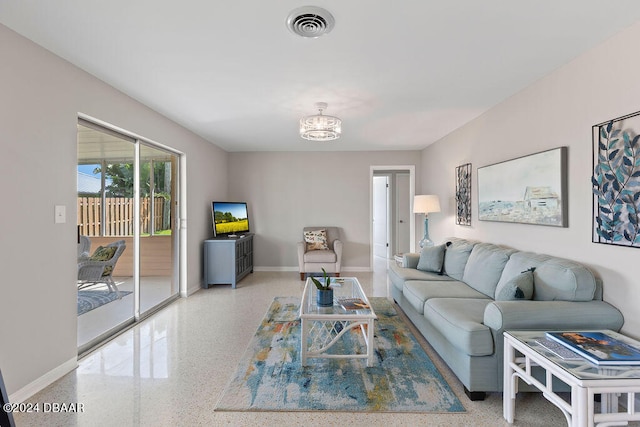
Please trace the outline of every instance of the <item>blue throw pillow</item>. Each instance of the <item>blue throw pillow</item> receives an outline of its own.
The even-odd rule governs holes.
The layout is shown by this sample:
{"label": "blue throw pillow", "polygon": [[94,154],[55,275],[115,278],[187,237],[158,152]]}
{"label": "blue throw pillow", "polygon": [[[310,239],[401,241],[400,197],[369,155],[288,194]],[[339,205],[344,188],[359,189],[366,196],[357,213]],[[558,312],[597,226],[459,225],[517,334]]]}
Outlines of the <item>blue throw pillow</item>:
{"label": "blue throw pillow", "polygon": [[498,301],[523,300],[529,300],[533,298],[534,282],[534,277],[533,273],[535,267],[522,272],[518,275],[509,280],[500,286],[496,288],[495,295],[495,300]]}
{"label": "blue throw pillow", "polygon": [[429,247],[424,247],[421,252],[419,261],[416,269],[423,271],[441,273],[443,266],[445,250],[445,244]]}

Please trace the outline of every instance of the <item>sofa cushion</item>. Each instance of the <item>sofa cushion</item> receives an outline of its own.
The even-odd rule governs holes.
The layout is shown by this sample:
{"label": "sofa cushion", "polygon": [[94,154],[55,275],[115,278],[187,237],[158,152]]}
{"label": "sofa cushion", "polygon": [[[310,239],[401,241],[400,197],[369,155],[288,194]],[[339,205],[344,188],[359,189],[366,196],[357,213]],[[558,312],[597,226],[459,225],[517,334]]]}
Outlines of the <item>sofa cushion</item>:
{"label": "sofa cushion", "polygon": [[503,286],[507,282],[513,278],[521,274],[521,272],[529,269],[533,267],[539,267],[544,262],[553,257],[548,255],[538,254],[530,252],[516,252],[511,254],[509,259],[503,270],[502,274],[498,283],[497,287]]}
{"label": "sofa cushion", "polygon": [[420,314],[424,314],[424,305],[426,301],[432,298],[461,298],[488,299],[485,295],[471,288],[463,282],[457,281],[407,281],[404,285],[403,295],[415,310]]}
{"label": "sofa cushion", "polygon": [[509,280],[503,283],[499,283],[496,289],[494,299],[499,301],[522,300],[529,300],[533,297],[534,283],[534,278],[533,273],[535,266],[530,269],[526,270]]}
{"label": "sofa cushion", "polygon": [[537,267],[534,273],[534,300],[541,300],[587,301],[593,300],[596,289],[596,281],[592,272],[584,266],[580,264],[569,260],[558,258],[551,258]]}
{"label": "sofa cushion", "polygon": [[392,283],[398,290],[402,291],[406,281],[415,280],[423,280],[428,281],[432,280],[439,281],[452,281],[455,280],[445,275],[442,275],[437,273],[421,271],[414,268],[409,268],[401,267],[396,264],[391,264],[388,270],[388,276]]}
{"label": "sofa cushion", "polygon": [[402,260],[402,267],[409,268],[417,268],[418,262],[419,262],[420,254],[416,253],[407,253],[403,255]]}
{"label": "sofa cushion", "polygon": [[515,250],[498,246],[488,243],[478,243],[473,248],[465,267],[462,280],[470,286],[479,291],[492,298],[494,297],[497,284],[502,274],[504,268],[510,256]]}
{"label": "sofa cushion", "polygon": [[429,271],[416,270],[415,268],[409,268],[401,267],[396,264],[391,264],[389,267],[389,276],[393,282],[396,278],[404,282],[411,280],[436,280],[440,282],[445,281],[452,281],[456,280],[448,276],[447,276]]}
{"label": "sofa cushion", "polygon": [[100,245],[89,258],[89,260],[94,261],[108,261],[112,259],[117,249],[117,246],[108,246],[104,247]]}
{"label": "sofa cushion", "polygon": [[457,280],[462,280],[466,264],[474,246],[478,242],[469,241],[462,239],[452,239],[446,243],[446,247],[444,261],[444,273]]}
{"label": "sofa cushion", "polygon": [[336,256],[335,252],[328,250],[312,250],[304,253],[303,259],[305,263],[332,263],[336,262]]}
{"label": "sofa cushion", "polygon": [[429,272],[441,273],[443,266],[445,250],[445,245],[443,244],[438,246],[426,247],[423,248],[420,254],[420,258],[416,269]]}
{"label": "sofa cushion", "polygon": [[483,324],[484,312],[487,305],[493,303],[491,299],[442,298],[441,298],[432,298],[425,303],[424,316],[455,348],[470,356],[488,356],[494,353],[493,339],[491,330]]}

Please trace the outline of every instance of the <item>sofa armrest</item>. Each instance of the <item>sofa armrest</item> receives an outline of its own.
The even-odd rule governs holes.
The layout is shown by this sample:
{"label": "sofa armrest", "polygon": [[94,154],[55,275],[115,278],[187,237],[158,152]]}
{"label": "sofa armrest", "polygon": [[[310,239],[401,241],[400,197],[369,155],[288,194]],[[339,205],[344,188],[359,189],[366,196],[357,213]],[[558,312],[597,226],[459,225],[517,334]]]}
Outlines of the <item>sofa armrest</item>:
{"label": "sofa armrest", "polygon": [[497,331],[512,330],[606,329],[620,331],[624,321],[622,314],[618,309],[603,301],[588,301],[584,302],[570,301],[495,301],[487,305],[484,312],[484,324]]}
{"label": "sofa armrest", "polygon": [[303,257],[304,259],[304,254],[306,250],[306,246],[305,242],[298,242],[297,245],[297,253],[299,265],[299,270],[300,272],[304,272],[303,268],[304,262]]}
{"label": "sofa armrest", "polygon": [[340,272],[341,266],[341,261],[343,250],[343,241],[337,239],[333,241],[334,251],[336,255],[336,266],[337,272]]}
{"label": "sofa armrest", "polygon": [[403,262],[402,267],[416,269],[419,261],[420,255],[419,253],[407,253],[403,255]]}

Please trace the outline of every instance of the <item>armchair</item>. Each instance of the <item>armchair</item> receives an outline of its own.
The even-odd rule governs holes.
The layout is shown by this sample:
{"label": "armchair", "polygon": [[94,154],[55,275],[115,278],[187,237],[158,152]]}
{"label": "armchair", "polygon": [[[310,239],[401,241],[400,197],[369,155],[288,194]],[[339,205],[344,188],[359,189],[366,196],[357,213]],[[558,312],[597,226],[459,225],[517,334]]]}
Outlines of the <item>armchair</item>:
{"label": "armchair", "polygon": [[93,255],[87,258],[78,258],[78,289],[81,289],[89,285],[97,283],[105,283],[110,291],[116,293],[120,299],[120,295],[118,289],[112,277],[113,272],[118,259],[125,250],[126,245],[124,240],[119,240],[102,247],[97,248]]}
{"label": "armchair", "polygon": [[[304,281],[306,273],[319,273],[324,269],[328,273],[334,273],[338,277],[340,276],[341,260],[343,248],[343,243],[339,239],[339,227],[303,227],[303,241],[297,244],[300,279]],[[320,232],[324,229],[324,233]]]}

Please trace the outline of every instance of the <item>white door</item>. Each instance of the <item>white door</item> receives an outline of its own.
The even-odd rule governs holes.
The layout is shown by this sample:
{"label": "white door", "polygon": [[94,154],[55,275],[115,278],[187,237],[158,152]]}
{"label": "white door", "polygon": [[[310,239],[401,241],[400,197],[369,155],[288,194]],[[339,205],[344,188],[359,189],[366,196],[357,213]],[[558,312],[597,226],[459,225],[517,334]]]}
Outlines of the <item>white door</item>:
{"label": "white door", "polygon": [[410,252],[410,177],[409,173],[400,173],[396,175],[395,195],[396,193],[396,216],[397,220],[396,229],[396,253],[405,253]]}
{"label": "white door", "polygon": [[373,229],[374,251],[374,256],[388,258],[388,184],[389,180],[388,176],[373,176]]}

